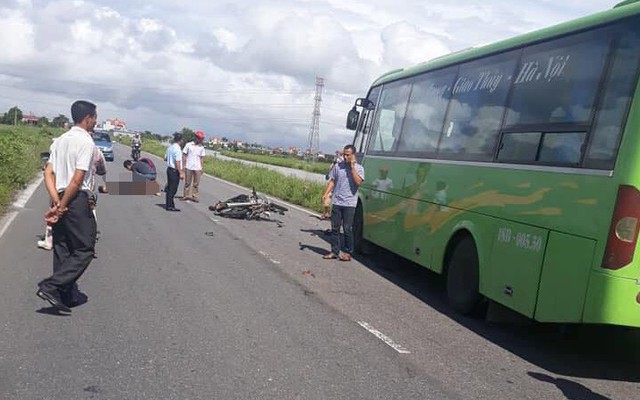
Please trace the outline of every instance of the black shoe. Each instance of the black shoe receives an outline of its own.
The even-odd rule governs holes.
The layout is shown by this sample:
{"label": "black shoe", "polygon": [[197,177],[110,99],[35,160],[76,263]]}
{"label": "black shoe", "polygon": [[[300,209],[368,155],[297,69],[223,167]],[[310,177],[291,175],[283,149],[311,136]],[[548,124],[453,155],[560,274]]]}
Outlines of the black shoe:
{"label": "black shoe", "polygon": [[171,211],[178,212],[181,210],[174,207],[169,207],[165,209],[168,211]]}
{"label": "black shoe", "polygon": [[39,289],[36,294],[39,297],[43,300],[47,301],[48,302],[55,308],[61,311],[66,312],[71,312],[71,309],[55,296],[42,290],[43,289]]}
{"label": "black shoe", "polygon": [[88,296],[82,292],[78,292],[73,294],[71,299],[67,300],[63,300],[63,303],[70,308],[73,308],[84,304],[88,302]]}

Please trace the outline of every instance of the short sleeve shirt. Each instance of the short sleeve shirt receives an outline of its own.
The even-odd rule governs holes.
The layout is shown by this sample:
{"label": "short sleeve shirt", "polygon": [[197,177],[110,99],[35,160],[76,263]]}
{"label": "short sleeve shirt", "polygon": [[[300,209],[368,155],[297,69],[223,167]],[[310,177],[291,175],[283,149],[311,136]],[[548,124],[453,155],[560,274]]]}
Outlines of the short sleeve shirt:
{"label": "short sleeve shirt", "polygon": [[199,171],[203,169],[202,168],[201,157],[205,157],[205,151],[204,146],[197,144],[193,142],[189,142],[183,150],[184,155],[185,153],[186,159],[185,168],[191,170]]}
{"label": "short sleeve shirt", "polygon": [[89,133],[80,127],[74,126],[51,144],[49,162],[52,166],[55,177],[57,191],[64,191],[70,183],[73,176],[76,170],[80,170],[85,171],[84,179],[80,190],[93,190],[94,174],[93,164],[94,160],[95,145]]}
{"label": "short sleeve shirt", "polygon": [[[332,201],[333,205],[348,207],[357,207],[358,195],[358,186],[353,179],[352,172],[345,162],[340,162],[330,171],[329,178],[333,180],[335,185],[333,190]],[[356,164],[355,167],[358,176],[364,180],[364,169],[360,164]]]}
{"label": "short sleeve shirt", "polygon": [[165,154],[167,166],[171,168],[177,168],[177,164],[181,162],[182,158],[182,152],[179,143],[174,143],[168,147]]}

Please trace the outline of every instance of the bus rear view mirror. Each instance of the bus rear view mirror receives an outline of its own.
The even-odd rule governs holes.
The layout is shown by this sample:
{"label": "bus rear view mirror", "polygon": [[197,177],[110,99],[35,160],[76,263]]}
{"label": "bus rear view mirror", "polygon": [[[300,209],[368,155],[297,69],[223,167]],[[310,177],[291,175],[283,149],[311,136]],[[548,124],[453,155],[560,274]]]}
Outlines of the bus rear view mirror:
{"label": "bus rear view mirror", "polygon": [[349,130],[356,130],[360,114],[358,110],[357,112],[355,105],[349,112],[347,118],[346,128]]}
{"label": "bus rear view mirror", "polygon": [[370,100],[366,98],[358,98],[356,101],[355,105],[359,107],[361,107],[368,110],[372,110],[375,108],[375,104]]}

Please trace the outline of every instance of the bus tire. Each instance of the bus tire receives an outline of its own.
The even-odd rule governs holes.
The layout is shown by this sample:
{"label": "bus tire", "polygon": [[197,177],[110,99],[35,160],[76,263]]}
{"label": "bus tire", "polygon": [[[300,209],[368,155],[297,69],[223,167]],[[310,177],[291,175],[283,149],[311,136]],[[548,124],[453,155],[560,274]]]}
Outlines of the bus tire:
{"label": "bus tire", "polygon": [[455,311],[463,315],[469,315],[477,311],[483,298],[479,292],[479,264],[476,246],[474,240],[468,236],[461,239],[455,246],[448,264],[446,283],[447,289],[447,297],[450,304]]}
{"label": "bus tire", "polygon": [[366,240],[363,236],[363,215],[362,206],[358,205],[355,212],[352,230],[354,239],[354,252],[361,255],[370,255],[374,253],[374,245]]}

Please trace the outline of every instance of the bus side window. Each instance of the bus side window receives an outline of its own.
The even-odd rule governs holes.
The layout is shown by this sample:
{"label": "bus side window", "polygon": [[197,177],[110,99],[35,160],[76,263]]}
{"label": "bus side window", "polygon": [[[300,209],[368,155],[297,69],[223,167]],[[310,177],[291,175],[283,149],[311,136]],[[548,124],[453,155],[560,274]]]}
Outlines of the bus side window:
{"label": "bus side window", "polygon": [[627,29],[618,40],[613,63],[605,86],[597,116],[596,122],[592,131],[592,137],[585,161],[585,167],[590,168],[613,169],[621,137],[625,116],[629,108],[635,85],[640,58],[640,35],[635,30]]}
{"label": "bus side window", "polygon": [[546,133],[544,134],[540,150],[539,159],[540,162],[559,164],[566,164],[577,165],[580,163],[584,141],[586,136],[586,132],[563,132],[561,133]]}
{"label": "bus side window", "polygon": [[513,76],[509,108],[506,118],[506,127],[556,123],[575,124],[590,124],[596,102],[596,96],[610,48],[611,32],[608,28],[574,35],[558,40],[524,48],[519,68]]}
{"label": "bus side window", "polygon": [[401,82],[385,85],[380,98],[378,110],[373,127],[371,140],[369,145],[372,152],[379,153],[394,153],[397,140],[402,126],[402,122],[406,112],[411,86],[409,82]]}
{"label": "bus side window", "polygon": [[535,162],[542,135],[542,132],[514,132],[512,133],[506,133],[503,135],[498,154],[498,162],[515,162],[530,163]]}
{"label": "bus side window", "polygon": [[440,140],[438,151],[440,157],[473,160],[492,160],[499,135],[511,82],[509,77],[513,75],[518,57],[516,51],[501,54],[461,65],[457,79],[453,84],[451,99],[445,122],[445,130]]}
{"label": "bus side window", "polygon": [[371,108],[362,108],[360,125],[357,135],[359,138],[358,143],[354,143],[357,148],[357,153],[362,154],[365,152],[368,144],[376,110],[374,105],[378,104],[381,87],[379,86],[371,90],[367,98],[373,105]]}
{"label": "bus side window", "polygon": [[399,129],[400,121],[396,116],[395,110],[383,109],[380,112],[380,117],[378,123],[378,134],[374,144],[374,150],[386,152],[391,151],[395,140],[396,133]]}
{"label": "bus side window", "polygon": [[418,77],[414,83],[398,147],[398,152],[409,153],[435,153],[442,130],[453,83],[457,72],[457,67],[428,73]]}

